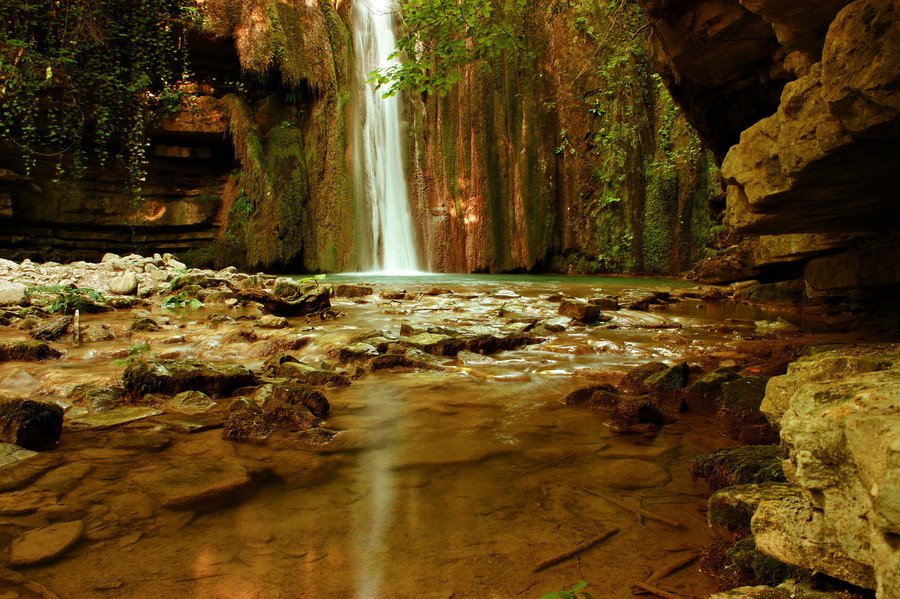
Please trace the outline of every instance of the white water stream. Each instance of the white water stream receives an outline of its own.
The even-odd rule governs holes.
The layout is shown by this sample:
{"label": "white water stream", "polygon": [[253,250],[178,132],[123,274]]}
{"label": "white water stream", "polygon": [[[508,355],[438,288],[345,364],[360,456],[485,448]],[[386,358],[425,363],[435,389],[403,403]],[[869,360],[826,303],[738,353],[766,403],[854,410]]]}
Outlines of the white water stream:
{"label": "white water stream", "polygon": [[[362,202],[361,219],[368,222],[369,230],[363,233],[366,242],[361,251],[363,258],[362,269],[388,273],[408,273],[420,270],[409,203],[404,170],[401,137],[401,112],[397,95],[383,98],[384,89],[377,89],[374,83],[366,83],[361,94],[362,100],[357,108],[355,144],[355,176],[357,184],[358,201]],[[393,0],[359,0],[354,3],[355,50],[358,73],[362,81],[367,80],[371,72],[398,64],[397,59],[387,59],[395,50],[396,40],[393,28],[393,12],[395,8]]]}

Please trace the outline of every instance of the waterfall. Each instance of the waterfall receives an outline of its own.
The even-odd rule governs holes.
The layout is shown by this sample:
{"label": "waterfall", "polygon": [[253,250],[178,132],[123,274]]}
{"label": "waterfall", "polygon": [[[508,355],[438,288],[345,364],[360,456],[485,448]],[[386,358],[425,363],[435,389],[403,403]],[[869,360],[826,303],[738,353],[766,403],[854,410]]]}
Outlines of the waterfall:
{"label": "waterfall", "polygon": [[[363,228],[360,254],[369,254],[362,259],[365,269],[390,273],[417,271],[420,267],[417,253],[404,170],[401,138],[400,107],[397,95],[383,99],[384,89],[380,90],[372,83],[367,83],[359,94],[363,98],[356,110],[354,143],[355,157],[354,173],[360,209],[356,212]],[[387,58],[395,49],[396,41],[393,29],[394,0],[355,0],[354,5],[355,54],[358,74],[364,82],[372,71],[385,68],[398,63]]]}

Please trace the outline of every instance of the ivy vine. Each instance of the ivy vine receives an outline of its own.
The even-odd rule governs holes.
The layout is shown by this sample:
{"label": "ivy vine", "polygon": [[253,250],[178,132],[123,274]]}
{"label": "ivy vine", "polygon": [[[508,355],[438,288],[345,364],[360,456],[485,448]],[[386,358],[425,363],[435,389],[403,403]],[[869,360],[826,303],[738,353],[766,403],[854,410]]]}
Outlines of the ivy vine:
{"label": "ivy vine", "polygon": [[153,114],[163,114],[180,109],[186,67],[185,26],[195,8],[187,4],[191,0],[3,0],[0,4],[0,136],[21,148],[26,174],[31,172],[39,156],[56,158],[56,175],[78,176],[85,169],[85,157],[95,154],[102,166],[114,159],[127,170],[133,188],[138,191],[146,173],[146,132]]}

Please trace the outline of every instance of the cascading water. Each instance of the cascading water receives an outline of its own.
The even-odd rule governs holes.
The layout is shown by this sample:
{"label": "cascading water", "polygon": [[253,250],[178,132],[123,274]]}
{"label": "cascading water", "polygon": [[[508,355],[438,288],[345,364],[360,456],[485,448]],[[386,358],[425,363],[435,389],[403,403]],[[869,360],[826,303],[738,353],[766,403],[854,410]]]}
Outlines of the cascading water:
{"label": "cascading water", "polygon": [[[397,96],[384,98],[374,83],[365,83],[357,113],[355,128],[355,172],[358,200],[363,205],[359,213],[363,228],[368,221],[369,229],[363,233],[362,254],[369,254],[362,259],[364,269],[392,273],[418,271],[420,267],[411,218],[402,155],[400,128],[400,107]],[[355,50],[358,73],[364,83],[371,72],[397,64],[396,59],[388,59],[396,45],[392,19],[394,0],[357,0],[354,4]]]}

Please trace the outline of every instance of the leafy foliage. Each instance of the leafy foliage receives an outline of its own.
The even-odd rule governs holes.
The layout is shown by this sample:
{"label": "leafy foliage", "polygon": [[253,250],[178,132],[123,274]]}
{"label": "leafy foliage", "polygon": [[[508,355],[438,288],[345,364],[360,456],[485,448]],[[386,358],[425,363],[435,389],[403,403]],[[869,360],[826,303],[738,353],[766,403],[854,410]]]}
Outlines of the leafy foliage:
{"label": "leafy foliage", "polygon": [[381,85],[389,85],[387,95],[394,95],[401,87],[417,92],[431,92],[444,95],[463,78],[462,67],[477,61],[494,59],[505,51],[524,51],[522,19],[529,4],[526,0],[400,0],[399,8],[403,24],[403,34],[397,41],[397,51],[391,56],[402,58],[402,63],[371,74],[372,78]]}
{"label": "leafy foliage", "polygon": [[130,347],[129,350],[128,356],[124,358],[115,360],[111,363],[118,366],[127,366],[135,361],[153,359],[157,357],[157,354],[151,350],[151,346],[148,344],[137,344]]}
{"label": "leafy foliage", "polygon": [[163,308],[171,309],[184,308],[196,309],[202,307],[204,304],[199,300],[195,298],[189,297],[190,289],[186,288],[174,295],[170,296],[165,299],[162,305]]}
{"label": "leafy foliage", "polygon": [[[34,166],[37,155],[57,157],[57,175],[78,174],[84,169],[84,158],[90,148],[104,164],[114,156],[122,159],[136,189],[145,175],[145,132],[152,113],[164,113],[181,107],[180,81],[184,78],[185,62],[182,35],[187,0],[68,0],[56,3],[46,0],[6,0],[0,4],[0,134],[21,147],[27,172]],[[62,159],[68,151],[74,152],[70,162]]]}
{"label": "leafy foliage", "polygon": [[58,285],[50,286],[39,286],[28,288],[25,295],[30,296],[37,293],[55,294],[56,298],[45,308],[52,313],[70,313],[76,310],[82,310],[87,304],[96,303],[101,303],[106,301],[103,295],[97,291],[91,288],[75,288]]}
{"label": "leafy foliage", "polygon": [[581,581],[568,590],[562,590],[549,593],[542,596],[541,599],[595,599],[593,595],[583,590],[588,586],[585,581]]}

